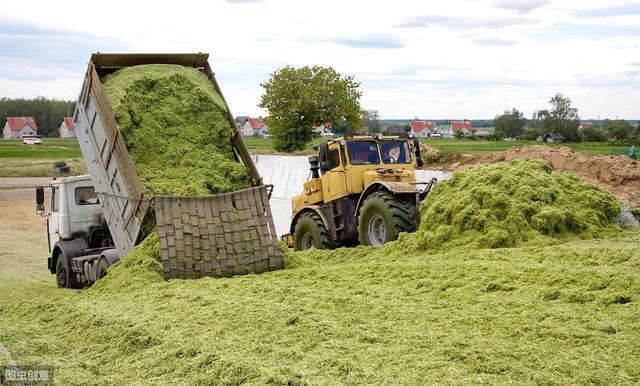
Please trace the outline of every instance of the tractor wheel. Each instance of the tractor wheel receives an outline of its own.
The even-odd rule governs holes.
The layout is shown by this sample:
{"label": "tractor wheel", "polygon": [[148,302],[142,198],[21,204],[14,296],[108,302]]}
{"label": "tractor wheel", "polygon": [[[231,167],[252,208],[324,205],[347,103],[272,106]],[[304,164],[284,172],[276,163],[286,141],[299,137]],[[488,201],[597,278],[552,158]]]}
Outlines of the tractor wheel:
{"label": "tractor wheel", "polygon": [[106,276],[109,265],[106,258],[101,258],[98,263],[96,276],[96,280],[98,280]]}
{"label": "tractor wheel", "polygon": [[60,252],[57,258],[56,267],[56,280],[58,288],[80,288],[80,286],[77,282],[75,275],[71,270],[68,263],[67,259],[63,252]]}
{"label": "tractor wheel", "polygon": [[331,249],[332,245],[330,235],[318,214],[314,213],[306,213],[301,215],[295,226],[294,235],[294,251],[302,251],[314,247],[318,249]]}
{"label": "tractor wheel", "polygon": [[419,216],[415,201],[410,198],[395,196],[391,193],[386,191],[381,191],[373,193],[366,198],[360,210],[358,220],[358,237],[361,244],[378,247],[389,241],[396,240],[400,232],[411,232],[416,230]]}

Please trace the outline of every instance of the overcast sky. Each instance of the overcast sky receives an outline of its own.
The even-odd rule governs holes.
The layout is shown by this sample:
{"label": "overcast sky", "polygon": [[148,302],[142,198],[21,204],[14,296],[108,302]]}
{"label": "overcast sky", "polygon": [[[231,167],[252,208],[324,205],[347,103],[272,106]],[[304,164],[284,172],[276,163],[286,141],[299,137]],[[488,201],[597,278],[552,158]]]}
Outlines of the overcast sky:
{"label": "overcast sky", "polygon": [[40,96],[75,99],[79,91],[87,60],[92,52],[209,52],[212,65],[233,113],[237,115],[265,115],[257,106],[262,90],[260,83],[266,81],[272,72],[283,66],[324,65],[354,77],[361,84],[363,108],[379,110],[381,118],[491,118],[505,109],[518,108],[529,118],[535,109],[548,108],[548,101],[557,91],[570,97],[582,118],[640,118],[640,2],[572,0],[560,1],[536,0],[359,1],[229,0],[202,1],[198,7],[187,1],[110,1],[106,3],[61,1],[21,1],[0,2],[0,97],[31,97]]}

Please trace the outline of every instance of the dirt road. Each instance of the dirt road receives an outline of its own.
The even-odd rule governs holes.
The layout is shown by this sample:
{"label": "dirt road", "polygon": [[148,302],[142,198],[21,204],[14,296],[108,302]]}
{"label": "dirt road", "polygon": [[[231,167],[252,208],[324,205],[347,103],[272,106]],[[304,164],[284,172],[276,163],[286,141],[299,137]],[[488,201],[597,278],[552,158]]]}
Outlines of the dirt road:
{"label": "dirt road", "polygon": [[49,177],[0,177],[0,202],[13,201],[35,201],[35,186],[47,186],[53,180]]}

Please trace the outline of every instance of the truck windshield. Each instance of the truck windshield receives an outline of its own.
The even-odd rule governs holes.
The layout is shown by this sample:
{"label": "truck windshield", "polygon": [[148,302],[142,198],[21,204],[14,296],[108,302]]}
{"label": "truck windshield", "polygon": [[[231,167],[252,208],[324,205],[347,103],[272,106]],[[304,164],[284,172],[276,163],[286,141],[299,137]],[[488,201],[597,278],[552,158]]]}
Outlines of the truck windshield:
{"label": "truck windshield", "polygon": [[351,164],[355,165],[366,164],[379,164],[379,156],[378,149],[377,145],[375,141],[354,141],[347,143],[347,148]]}
{"label": "truck windshield", "polygon": [[382,161],[387,164],[390,163],[410,163],[411,159],[407,142],[406,141],[392,140],[382,141],[380,143],[382,157]]}

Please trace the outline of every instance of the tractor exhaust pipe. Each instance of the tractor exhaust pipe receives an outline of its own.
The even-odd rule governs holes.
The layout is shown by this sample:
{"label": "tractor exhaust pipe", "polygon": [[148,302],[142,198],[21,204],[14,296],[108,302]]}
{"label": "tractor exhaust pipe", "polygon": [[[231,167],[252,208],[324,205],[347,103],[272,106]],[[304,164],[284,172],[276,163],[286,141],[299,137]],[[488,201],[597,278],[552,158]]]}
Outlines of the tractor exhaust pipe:
{"label": "tractor exhaust pipe", "polygon": [[312,179],[320,178],[319,171],[320,166],[319,165],[319,157],[317,156],[310,156],[308,159],[310,166],[311,175]]}

